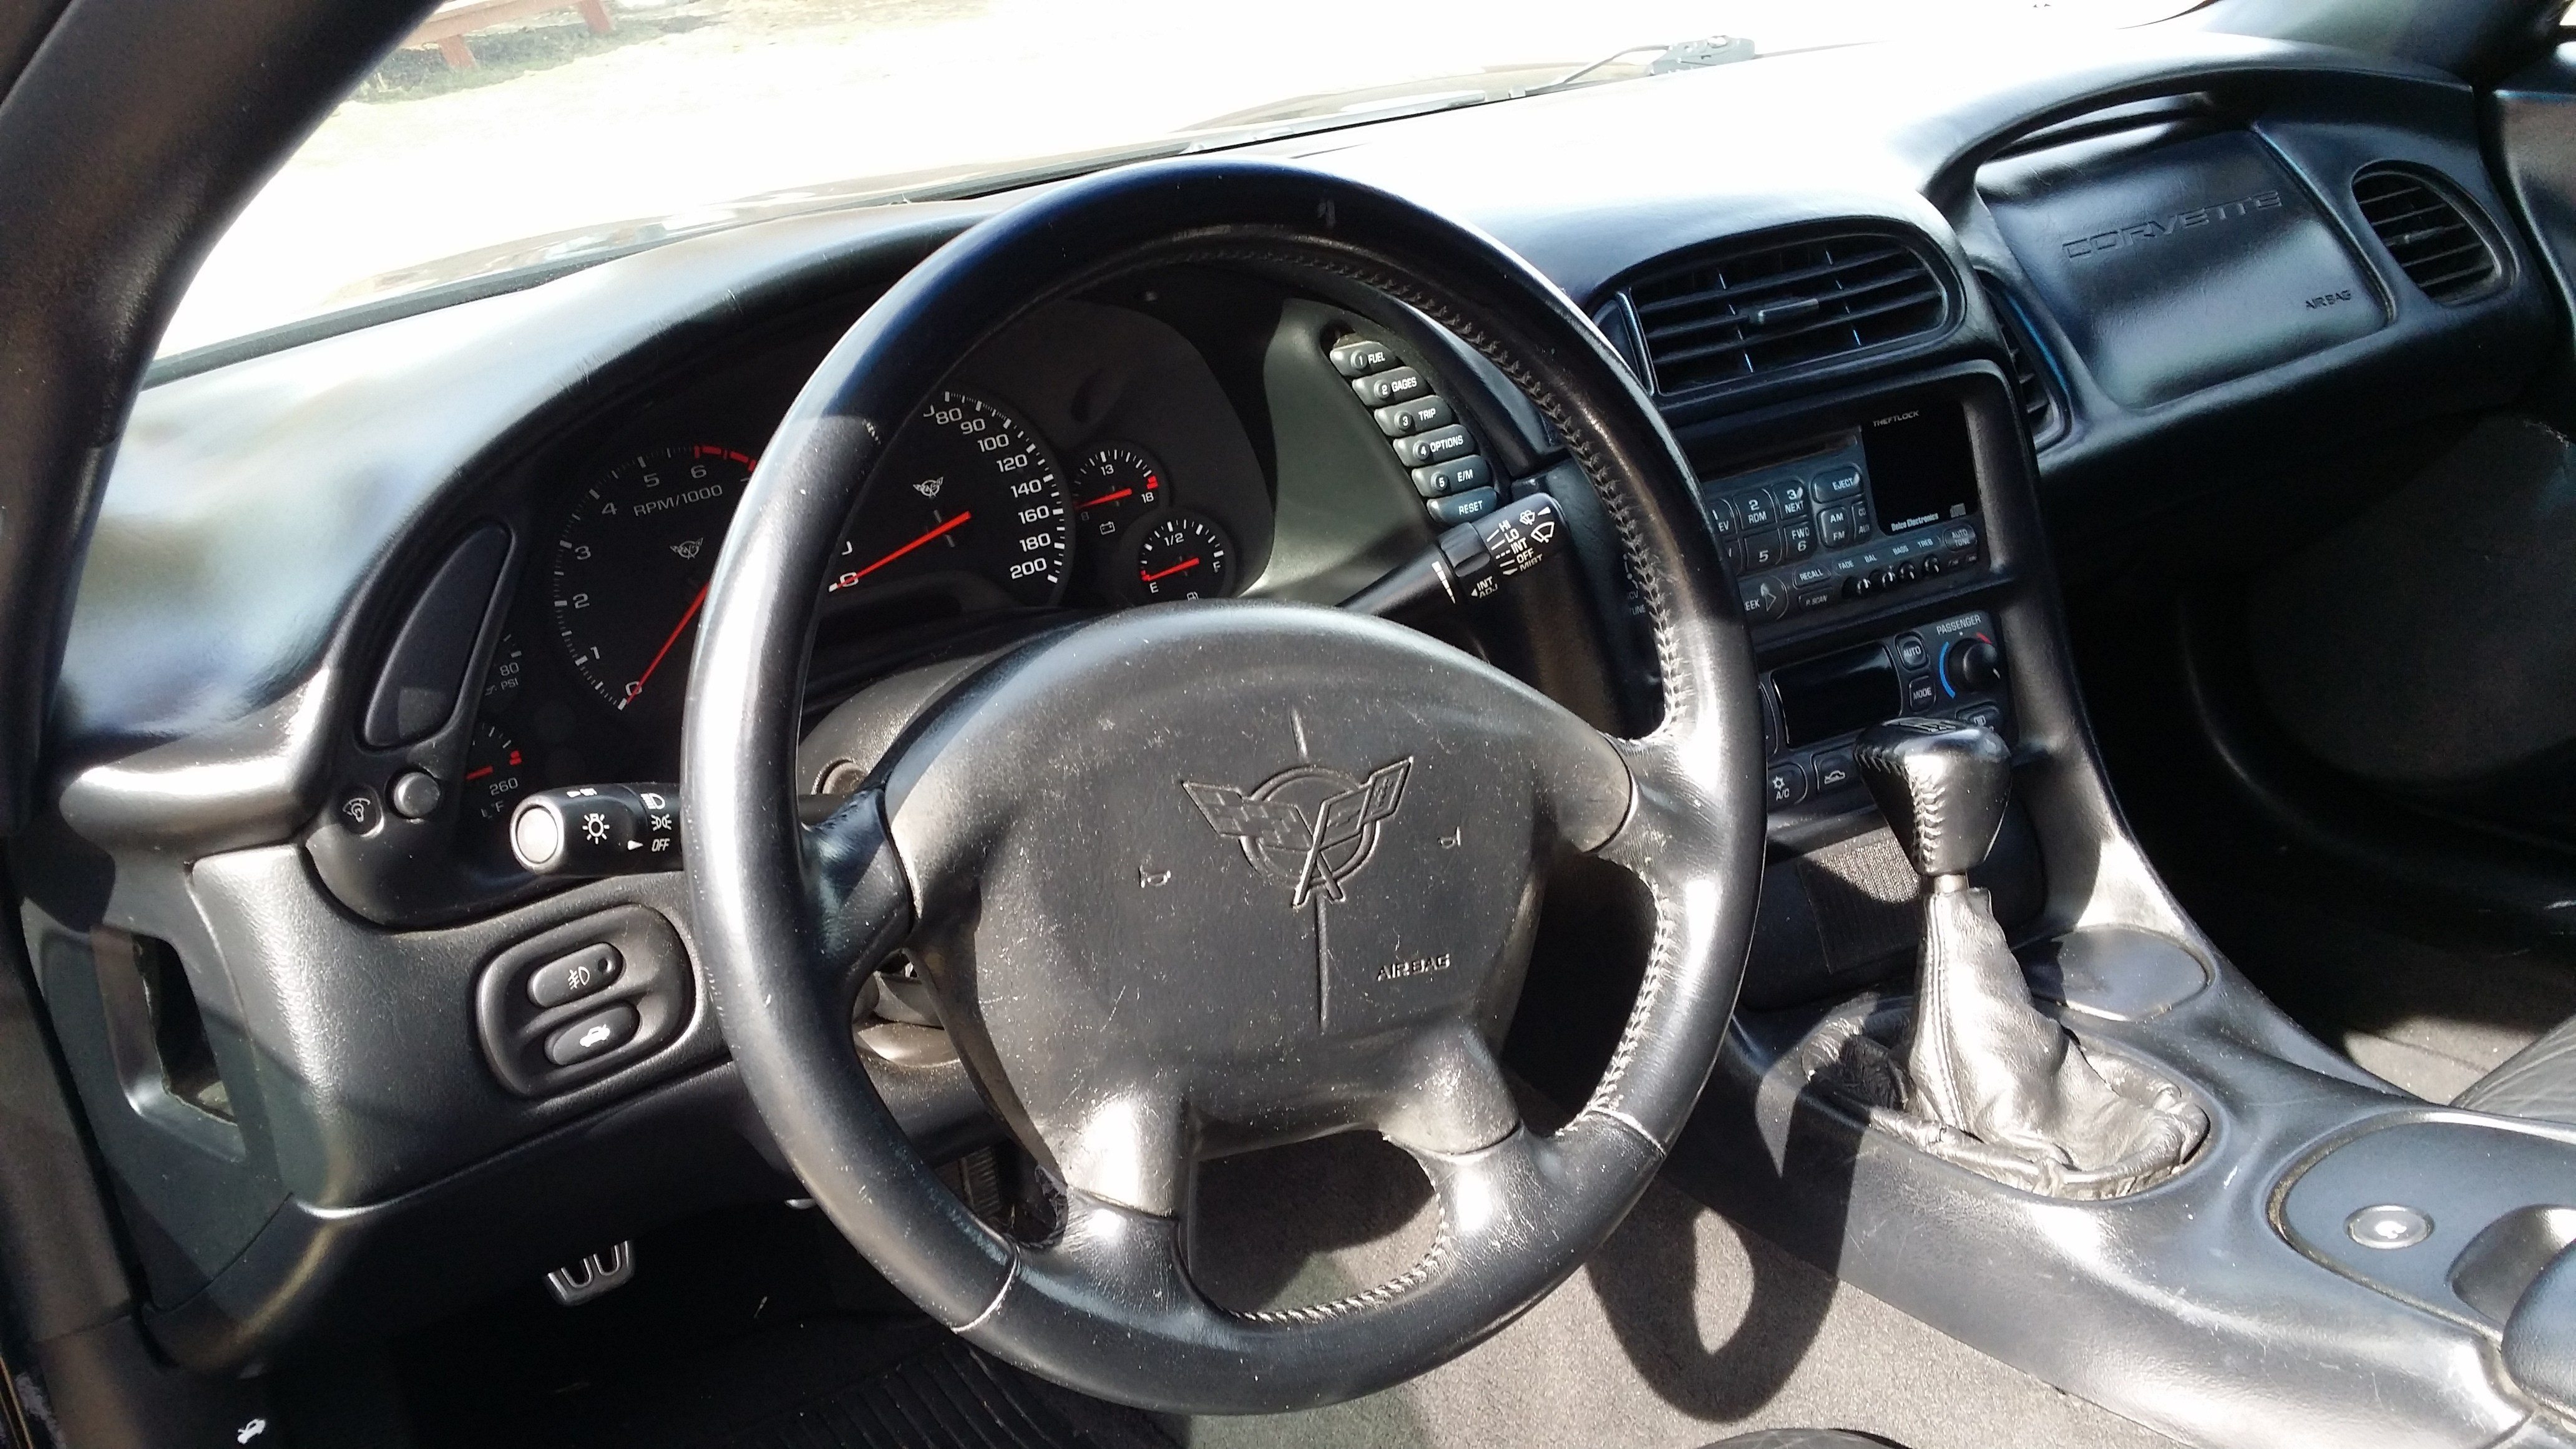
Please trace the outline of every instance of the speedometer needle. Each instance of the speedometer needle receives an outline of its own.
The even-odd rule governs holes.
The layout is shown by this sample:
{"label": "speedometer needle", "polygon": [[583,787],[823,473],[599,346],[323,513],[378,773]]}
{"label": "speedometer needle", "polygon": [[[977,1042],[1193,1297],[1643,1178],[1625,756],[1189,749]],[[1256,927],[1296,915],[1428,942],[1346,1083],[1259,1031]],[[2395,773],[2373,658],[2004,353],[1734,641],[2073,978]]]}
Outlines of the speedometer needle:
{"label": "speedometer needle", "polygon": [[1140,580],[1145,583],[1151,583],[1178,573],[1200,566],[1203,561],[1197,557],[1192,557],[1161,570],[1150,573],[1140,573]]}
{"label": "speedometer needle", "polygon": [[691,624],[707,596],[709,586],[703,583],[662,645],[636,680],[628,686],[625,700],[618,705],[620,711],[640,695],[645,685]]}
{"label": "speedometer needle", "polygon": [[857,571],[841,575],[827,591],[836,591],[852,586],[869,575],[962,526],[973,516],[969,509],[958,514]]}

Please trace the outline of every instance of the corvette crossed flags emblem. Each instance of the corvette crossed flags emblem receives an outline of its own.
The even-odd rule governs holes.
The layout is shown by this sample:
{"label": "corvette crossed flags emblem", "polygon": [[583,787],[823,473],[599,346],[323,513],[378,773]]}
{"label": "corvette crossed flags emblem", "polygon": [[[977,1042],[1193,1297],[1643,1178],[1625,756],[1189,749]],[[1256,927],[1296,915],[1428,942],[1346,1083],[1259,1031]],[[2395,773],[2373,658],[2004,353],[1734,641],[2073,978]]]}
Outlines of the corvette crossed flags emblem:
{"label": "corvette crossed flags emblem", "polygon": [[1183,788],[1214,830],[1237,841],[1249,861],[1263,872],[1292,882],[1292,905],[1301,909],[1318,894],[1335,903],[1347,899],[1343,887],[1374,855],[1383,824],[1398,811],[1413,759],[1408,757],[1375,769],[1364,782],[1324,766],[1302,765],[1285,770],[1247,792],[1230,786],[1183,782]]}

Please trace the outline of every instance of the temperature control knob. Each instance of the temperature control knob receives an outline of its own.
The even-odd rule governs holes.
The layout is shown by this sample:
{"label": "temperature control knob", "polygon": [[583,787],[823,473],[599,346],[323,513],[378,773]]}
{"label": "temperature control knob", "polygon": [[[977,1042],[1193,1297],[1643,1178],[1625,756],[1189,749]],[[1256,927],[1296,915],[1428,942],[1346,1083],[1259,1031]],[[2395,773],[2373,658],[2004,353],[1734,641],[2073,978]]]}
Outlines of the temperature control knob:
{"label": "temperature control knob", "polygon": [[1998,645],[1983,637],[1976,637],[1952,646],[1943,663],[1950,685],[1956,692],[1990,691],[2002,682],[2002,655]]}

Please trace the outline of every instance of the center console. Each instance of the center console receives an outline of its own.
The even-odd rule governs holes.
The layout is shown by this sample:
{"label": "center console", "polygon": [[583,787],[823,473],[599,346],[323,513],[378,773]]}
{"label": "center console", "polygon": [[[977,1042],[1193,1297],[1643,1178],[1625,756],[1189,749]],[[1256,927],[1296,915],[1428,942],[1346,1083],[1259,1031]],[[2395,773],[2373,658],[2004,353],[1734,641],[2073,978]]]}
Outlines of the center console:
{"label": "center console", "polygon": [[[1961,1340],[2184,1443],[2326,1446],[2403,1442],[2463,1449],[2576,1442],[2576,1133],[2427,1105],[2398,1094],[2299,1029],[2233,971],[2166,892],[2122,823],[2091,745],[2048,568],[2036,483],[2009,392],[1985,369],[1963,369],[1752,418],[1672,420],[1740,582],[1763,693],[1769,819],[1765,882],[1739,1009],[1710,1095],[1671,1159],[1674,1179],[1731,1217]],[[1856,737],[1894,716],[1927,716],[1988,727],[2008,743],[2013,803],[1973,884],[1992,899],[1994,981],[2027,993],[2107,1082],[2166,1082],[2178,1115],[2207,1124],[2172,1172],[2114,1184],[2098,1202],[1991,1171],[1943,1135],[1955,1116],[1859,1089],[1910,1061],[1906,1021],[1985,1027],[1988,1015],[1927,1009],[1917,994],[1929,899],[1863,782]]]}

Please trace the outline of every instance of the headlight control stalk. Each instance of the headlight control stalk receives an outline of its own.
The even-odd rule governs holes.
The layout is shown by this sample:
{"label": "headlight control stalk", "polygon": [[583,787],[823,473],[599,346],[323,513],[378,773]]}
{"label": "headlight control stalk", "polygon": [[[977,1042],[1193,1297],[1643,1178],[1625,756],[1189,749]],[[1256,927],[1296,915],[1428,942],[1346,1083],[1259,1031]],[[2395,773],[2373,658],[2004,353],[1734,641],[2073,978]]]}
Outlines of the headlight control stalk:
{"label": "headlight control stalk", "polygon": [[678,786],[664,782],[563,787],[532,792],[515,808],[510,821],[509,842],[519,866],[533,874],[569,877],[598,877],[675,870],[681,866]]}

